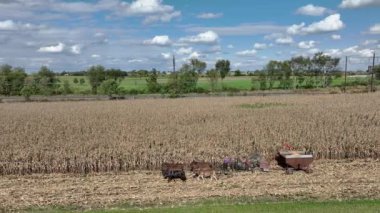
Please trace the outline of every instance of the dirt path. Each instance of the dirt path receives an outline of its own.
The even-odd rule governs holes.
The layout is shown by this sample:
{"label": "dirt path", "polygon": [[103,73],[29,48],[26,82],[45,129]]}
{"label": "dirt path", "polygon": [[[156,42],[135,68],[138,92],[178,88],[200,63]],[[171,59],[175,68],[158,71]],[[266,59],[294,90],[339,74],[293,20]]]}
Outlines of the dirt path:
{"label": "dirt path", "polygon": [[168,183],[160,176],[160,172],[139,171],[117,174],[96,174],[87,176],[54,174],[55,175],[5,176],[0,177],[0,209],[16,209],[30,207],[40,207],[54,205],[72,205],[86,208],[93,207],[105,207],[121,203],[138,204],[157,204],[171,202],[179,203],[202,198],[249,196],[255,198],[296,198],[329,199],[380,198],[380,160],[357,160],[355,161],[318,161],[314,163],[314,173],[308,174],[301,172],[296,172],[292,175],[285,175],[283,171],[276,167],[269,173],[236,173],[231,177],[223,176],[217,181],[199,181],[191,178],[185,183],[180,182]]}

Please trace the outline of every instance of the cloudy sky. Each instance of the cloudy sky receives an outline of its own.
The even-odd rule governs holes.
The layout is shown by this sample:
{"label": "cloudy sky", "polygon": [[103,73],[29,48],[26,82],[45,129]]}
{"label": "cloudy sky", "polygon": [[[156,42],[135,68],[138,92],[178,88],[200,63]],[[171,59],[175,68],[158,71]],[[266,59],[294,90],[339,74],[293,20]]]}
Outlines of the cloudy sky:
{"label": "cloudy sky", "polygon": [[251,70],[259,69],[270,60],[281,60],[300,55],[310,55],[321,50],[332,56],[341,57],[348,55],[360,58],[370,57],[375,49],[380,55],[380,0],[291,0],[286,1],[242,0],[69,0],[0,0],[0,65],[5,63],[26,68],[29,72],[37,70],[41,65],[46,65],[57,71],[67,70],[72,71],[85,69],[92,65],[101,64],[109,68],[118,68],[126,70],[156,68],[162,70],[171,70],[171,55],[175,53],[178,63],[183,63],[192,58],[198,58],[207,62],[210,69],[217,59],[230,59],[234,69]]}

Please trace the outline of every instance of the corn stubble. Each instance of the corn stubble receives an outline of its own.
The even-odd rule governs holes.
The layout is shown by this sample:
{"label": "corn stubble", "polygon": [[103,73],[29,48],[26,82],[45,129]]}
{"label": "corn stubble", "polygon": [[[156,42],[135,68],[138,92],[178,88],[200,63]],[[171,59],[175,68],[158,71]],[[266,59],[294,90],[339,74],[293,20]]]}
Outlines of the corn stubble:
{"label": "corn stubble", "polygon": [[[170,100],[142,100],[107,102],[73,102],[0,104],[0,174],[61,173],[77,173],[114,172],[134,170],[151,170],[159,168],[162,162],[171,161],[188,163],[194,159],[209,161],[218,164],[226,156],[247,156],[254,151],[260,152],[270,160],[281,146],[285,142],[301,149],[312,150],[318,159],[332,159],[379,158],[380,154],[380,93],[370,94],[305,96],[299,95],[267,97],[194,98]],[[266,104],[270,107],[255,109],[239,107],[243,104],[256,104],[259,103]],[[268,103],[283,104],[274,108]]]}

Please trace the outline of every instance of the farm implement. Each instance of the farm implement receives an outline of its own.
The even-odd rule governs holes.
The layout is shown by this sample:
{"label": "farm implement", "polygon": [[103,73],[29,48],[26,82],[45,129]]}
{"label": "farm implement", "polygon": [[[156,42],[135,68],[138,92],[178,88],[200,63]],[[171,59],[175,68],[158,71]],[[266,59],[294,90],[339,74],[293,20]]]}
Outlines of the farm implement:
{"label": "farm implement", "polygon": [[285,170],[286,174],[293,174],[294,169],[295,170],[301,170],[307,172],[305,173],[309,173],[313,172],[309,165],[313,162],[313,155],[310,153],[303,151],[279,151],[275,158],[279,166],[283,167]]}

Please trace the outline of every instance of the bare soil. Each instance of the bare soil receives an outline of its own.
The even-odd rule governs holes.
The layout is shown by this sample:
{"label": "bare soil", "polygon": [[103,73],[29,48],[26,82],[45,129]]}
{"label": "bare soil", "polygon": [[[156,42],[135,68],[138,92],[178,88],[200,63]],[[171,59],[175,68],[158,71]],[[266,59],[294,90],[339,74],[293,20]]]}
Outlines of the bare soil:
{"label": "bare soil", "polygon": [[36,174],[24,176],[11,175],[7,176],[0,176],[0,210],[23,209],[33,207],[64,206],[75,206],[83,208],[105,208],[120,204],[137,205],[147,205],[153,204],[157,205],[171,203],[178,204],[201,199],[223,197],[229,198],[238,197],[249,197],[253,199],[269,198],[274,199],[312,199],[316,200],[347,199],[380,199],[380,160],[321,160],[313,163],[313,173],[296,172],[292,175],[286,175],[282,169],[274,165],[269,173],[255,172],[248,172],[234,173],[230,175],[220,175],[217,181],[206,180],[199,181],[190,177],[191,173],[187,172],[188,181],[184,183],[179,181],[169,183],[163,179],[159,171],[136,171],[114,174],[105,173],[91,174],[86,176],[71,174],[52,174],[42,175]]}

